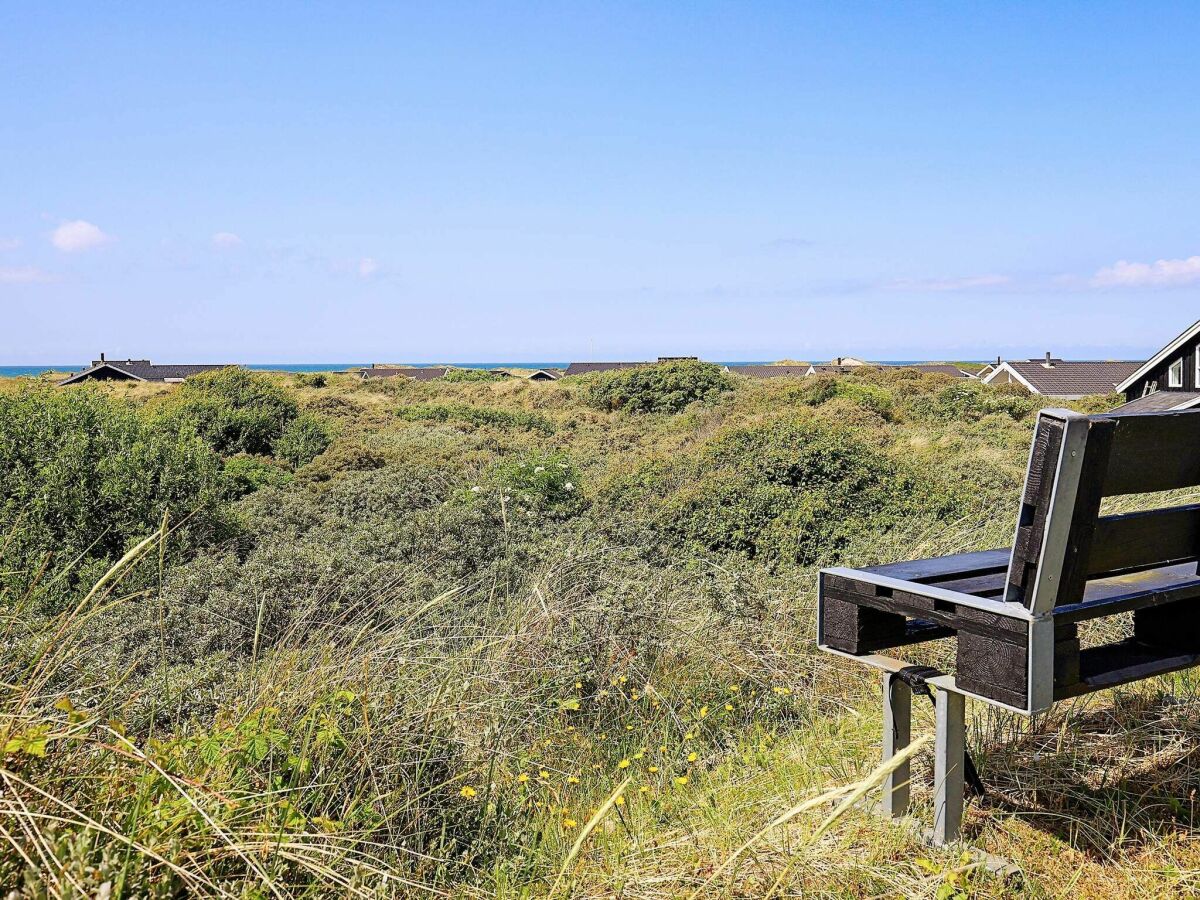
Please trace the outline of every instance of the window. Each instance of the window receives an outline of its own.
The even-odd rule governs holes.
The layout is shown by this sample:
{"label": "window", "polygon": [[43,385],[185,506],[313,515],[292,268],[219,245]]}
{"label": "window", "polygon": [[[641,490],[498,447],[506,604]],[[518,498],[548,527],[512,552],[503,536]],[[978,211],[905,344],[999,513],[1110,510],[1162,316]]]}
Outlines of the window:
{"label": "window", "polygon": [[1172,363],[1168,370],[1168,388],[1181,388],[1183,385],[1183,358],[1181,357]]}

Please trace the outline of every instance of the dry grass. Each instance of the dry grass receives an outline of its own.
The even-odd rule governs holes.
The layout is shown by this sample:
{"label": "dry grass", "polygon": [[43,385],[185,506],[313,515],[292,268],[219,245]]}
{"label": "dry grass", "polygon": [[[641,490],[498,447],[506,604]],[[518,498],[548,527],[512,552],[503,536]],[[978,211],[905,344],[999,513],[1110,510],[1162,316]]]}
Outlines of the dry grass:
{"label": "dry grass", "polygon": [[[748,897],[1166,897],[1200,893],[1195,789],[1200,782],[1200,682],[1187,673],[1069,703],[1031,721],[970,704],[970,741],[991,794],[968,805],[965,836],[974,847],[1011,859],[1023,873],[1016,880],[994,876],[961,848],[930,849],[913,832],[849,807],[824,824],[847,796],[878,781],[879,688],[873,674],[813,650],[814,570],[758,571],[697,560],[653,572],[631,568],[628,549],[572,538],[533,565],[515,590],[466,582],[448,593],[415,597],[392,591],[345,598],[337,621],[299,622],[267,651],[205,687],[208,711],[184,716],[167,667],[130,692],[130,671],[92,672],[85,661],[102,650],[89,623],[116,610],[155,610],[155,594],[124,594],[119,570],[71,612],[44,621],[27,614],[33,597],[0,612],[0,885],[20,896],[370,896],[707,898]],[[693,453],[721,430],[797,414],[794,385],[746,383],[732,400],[674,417],[614,417],[581,407],[570,383],[418,384],[370,386],[335,377],[326,388],[296,387],[301,404],[338,420],[343,441],[441,433],[431,426],[396,422],[398,403],[458,403],[538,413],[556,425],[543,438],[461,425],[480,455],[542,445],[570,451],[592,484],[604,484],[639,463]],[[901,422],[879,426],[876,438],[886,452],[941,462],[975,460],[1017,477],[1028,422],[929,425]],[[1005,542],[1011,529],[1007,508],[986,521],[899,525],[858,550],[874,560],[946,553]],[[723,618],[701,599],[713,583],[737,585],[759,605],[753,621]],[[933,762],[920,747],[913,766],[915,817],[928,821]],[[172,389],[111,387],[115,395],[152,404]],[[145,704],[162,704],[149,728],[128,731],[124,724]],[[652,633],[654,652],[634,651],[611,635]],[[915,733],[932,733],[931,712],[917,705]]]}

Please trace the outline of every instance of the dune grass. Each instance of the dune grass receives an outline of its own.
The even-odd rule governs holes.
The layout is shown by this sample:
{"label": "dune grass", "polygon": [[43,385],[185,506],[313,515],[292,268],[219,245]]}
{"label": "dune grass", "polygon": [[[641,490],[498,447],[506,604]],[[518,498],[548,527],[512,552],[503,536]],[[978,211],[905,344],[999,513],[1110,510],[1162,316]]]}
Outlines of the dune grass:
{"label": "dune grass", "polygon": [[[0,601],[0,885],[22,897],[129,896],[765,897],[1171,896],[1196,892],[1200,868],[1195,805],[1200,719],[1196,677],[1187,672],[1066,704],[1029,721],[970,703],[969,739],[991,793],[967,806],[966,840],[1017,864],[1018,878],[997,877],[962,847],[929,849],[913,830],[883,822],[850,803],[878,784],[879,683],[868,671],[814,651],[815,568],[838,559],[861,563],[1001,545],[1008,539],[1035,404],[1010,394],[964,394],[943,378],[863,374],[850,383],[740,383],[677,414],[601,412],[587,404],[587,388],[566,382],[363,385],[333,376],[322,387],[286,385],[302,411],[330,422],[334,445],[290,479],[227,502],[238,529],[180,559],[170,551],[183,515],[156,519],[57,607],[46,600],[97,560],[37,556],[38,574],[4,582]],[[805,529],[836,513],[840,527],[789,541],[786,532],[745,529],[736,545],[717,540],[764,509]],[[914,745],[914,817],[928,820],[933,765],[925,745]],[[762,456],[773,434],[802,442],[803,472]],[[112,386],[105,390],[155,416],[173,394]],[[876,497],[878,483],[904,484],[919,501],[895,507]],[[403,407],[454,409],[453,417],[397,416]],[[933,732],[930,711],[914,705],[918,741]],[[922,658],[946,662],[946,646],[930,646]],[[528,414],[549,428],[511,427]]]}

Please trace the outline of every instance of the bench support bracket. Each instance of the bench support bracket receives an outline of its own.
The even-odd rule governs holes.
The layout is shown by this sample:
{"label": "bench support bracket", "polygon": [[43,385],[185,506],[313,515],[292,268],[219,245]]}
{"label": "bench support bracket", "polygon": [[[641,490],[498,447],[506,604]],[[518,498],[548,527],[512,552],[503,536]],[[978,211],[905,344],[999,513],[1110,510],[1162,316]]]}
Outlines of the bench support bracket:
{"label": "bench support bracket", "polygon": [[960,835],[964,804],[965,696],[942,688],[936,692],[936,701],[934,841],[939,845],[957,841]]}
{"label": "bench support bracket", "polygon": [[[882,756],[885,763],[911,742],[911,688],[894,673],[885,672],[883,679],[883,716]],[[903,817],[908,811],[910,795],[910,762],[906,761],[888,775],[884,783],[882,804],[884,813],[893,818]]]}

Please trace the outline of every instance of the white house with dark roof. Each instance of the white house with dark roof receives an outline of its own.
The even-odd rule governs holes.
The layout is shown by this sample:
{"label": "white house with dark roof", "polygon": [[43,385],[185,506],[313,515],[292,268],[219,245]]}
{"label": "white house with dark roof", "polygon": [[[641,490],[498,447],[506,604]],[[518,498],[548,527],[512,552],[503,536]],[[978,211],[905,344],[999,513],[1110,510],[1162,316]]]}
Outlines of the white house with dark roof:
{"label": "white house with dark roof", "polygon": [[983,379],[986,384],[1017,384],[1034,394],[1063,399],[1079,399],[1088,395],[1110,394],[1142,364],[1137,361],[1090,361],[1064,360],[1047,353],[1045,357],[1026,360],[1003,360]]}

